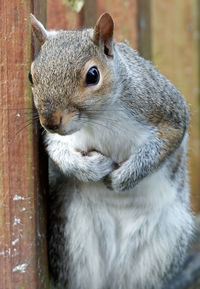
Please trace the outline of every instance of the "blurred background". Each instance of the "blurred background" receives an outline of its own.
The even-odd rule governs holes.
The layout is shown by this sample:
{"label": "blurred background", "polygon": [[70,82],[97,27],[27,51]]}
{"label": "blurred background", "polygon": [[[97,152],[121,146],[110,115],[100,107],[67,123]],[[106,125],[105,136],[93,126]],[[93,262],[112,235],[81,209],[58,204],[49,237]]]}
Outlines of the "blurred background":
{"label": "blurred background", "polygon": [[[34,120],[31,92],[28,76],[31,62],[37,52],[37,43],[32,39],[29,14],[33,13],[48,29],[73,29],[94,26],[99,15],[106,11],[111,14],[115,22],[115,40],[120,41],[126,41],[145,58],[151,60],[154,65],[177,86],[187,100],[191,114],[189,150],[189,175],[191,187],[191,205],[197,220],[200,213],[200,0],[66,0],[14,0],[10,1],[0,0],[0,129],[1,133],[0,142],[0,254],[0,289],[44,289],[49,288],[47,261],[46,226],[47,197],[46,193],[48,180],[47,171],[47,157],[43,149],[38,122]],[[189,289],[200,289],[200,283],[200,243],[196,242],[191,251],[192,269],[187,275],[189,279],[193,278],[195,284],[191,285],[184,280],[185,287],[180,282],[169,288]]]}

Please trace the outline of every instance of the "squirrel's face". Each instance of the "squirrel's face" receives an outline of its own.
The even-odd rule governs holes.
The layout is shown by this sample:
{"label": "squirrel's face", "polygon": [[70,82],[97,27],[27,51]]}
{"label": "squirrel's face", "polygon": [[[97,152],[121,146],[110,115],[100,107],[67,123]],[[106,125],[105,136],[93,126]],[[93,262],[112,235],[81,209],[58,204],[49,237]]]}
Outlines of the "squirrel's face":
{"label": "squirrel's face", "polygon": [[108,103],[114,81],[112,66],[113,58],[113,44],[112,40],[113,30],[113,22],[110,14],[104,14],[98,21],[94,29],[89,29],[81,31],[61,31],[53,34],[46,31],[40,22],[38,22],[32,15],[32,26],[35,33],[42,45],[38,55],[32,64],[29,78],[31,82],[35,105],[38,111],[41,123],[47,130],[61,134],[70,134],[80,129],[99,113],[104,105]]}

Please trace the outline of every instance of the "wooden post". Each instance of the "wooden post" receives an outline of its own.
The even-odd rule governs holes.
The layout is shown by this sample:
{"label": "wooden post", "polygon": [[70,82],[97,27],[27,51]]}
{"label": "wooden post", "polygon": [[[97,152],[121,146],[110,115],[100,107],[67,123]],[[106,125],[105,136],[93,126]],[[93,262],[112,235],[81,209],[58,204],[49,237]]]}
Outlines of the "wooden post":
{"label": "wooden post", "polygon": [[84,27],[90,27],[88,28],[94,27],[95,24],[97,20],[97,1],[91,0],[85,0],[85,3],[82,10],[82,23]]}
{"label": "wooden post", "polygon": [[189,155],[190,159],[189,164],[189,171],[191,186],[191,193],[192,205],[195,212],[200,212],[200,178],[199,174],[200,170],[200,109],[199,105],[200,87],[199,54],[200,56],[199,47],[200,38],[199,21],[200,17],[198,8],[199,4],[199,0],[189,1],[191,0],[179,1],[181,0],[167,1],[151,0],[152,6],[151,8],[152,12],[152,41],[151,45],[152,53],[152,58],[153,64],[157,66],[159,70],[173,82],[186,98],[190,106],[191,116],[189,150]]}
{"label": "wooden post", "polygon": [[77,13],[70,8],[69,5],[62,0],[47,0],[47,29],[53,29],[57,30],[62,29],[68,30],[66,29],[74,29],[79,28],[82,26],[82,22],[81,13]]}
{"label": "wooden post", "polygon": [[115,24],[114,36],[116,40],[121,42],[128,41],[129,43],[134,49],[138,49],[138,0],[126,0],[128,1],[120,0],[113,1],[107,0],[97,0],[98,15],[99,17],[101,13],[105,12],[109,12],[112,16],[114,20]]}
{"label": "wooden post", "polygon": [[[0,172],[1,176],[0,183],[0,289],[31,289],[48,288],[48,281],[46,248],[45,235],[45,207],[41,201],[44,195],[39,181],[38,134],[37,127],[33,128],[28,120],[32,115],[32,101],[30,85],[28,81],[28,73],[30,69],[31,57],[31,34],[29,14],[33,10],[37,16],[45,13],[45,1],[34,0],[31,7],[32,0],[23,1],[15,0],[10,1],[0,0],[0,44],[1,50],[0,99],[0,129],[1,133],[0,142],[1,151],[0,164]],[[46,180],[42,178],[41,183],[45,184]]]}
{"label": "wooden post", "polygon": [[139,0],[138,3],[138,49],[141,56],[145,58],[150,60],[151,58],[151,43],[152,43],[151,19],[152,15],[151,14],[151,0]]}

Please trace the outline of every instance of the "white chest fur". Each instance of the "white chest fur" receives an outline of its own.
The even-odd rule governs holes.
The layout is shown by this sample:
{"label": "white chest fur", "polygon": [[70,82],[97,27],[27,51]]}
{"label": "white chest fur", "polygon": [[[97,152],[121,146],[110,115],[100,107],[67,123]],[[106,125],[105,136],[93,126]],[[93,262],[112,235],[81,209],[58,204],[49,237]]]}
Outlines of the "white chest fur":
{"label": "white chest fur", "polygon": [[96,150],[100,152],[104,155],[110,158],[117,163],[127,160],[134,152],[136,148],[144,143],[155,132],[148,127],[137,122],[132,119],[129,119],[127,115],[123,111],[116,113],[112,111],[111,112],[103,113],[97,117],[93,120],[92,120],[79,131],[71,135],[65,136],[61,136],[57,134],[50,134],[47,136],[52,146],[55,145],[56,147],[58,142],[62,143],[66,143],[69,148],[79,151],[87,151]]}

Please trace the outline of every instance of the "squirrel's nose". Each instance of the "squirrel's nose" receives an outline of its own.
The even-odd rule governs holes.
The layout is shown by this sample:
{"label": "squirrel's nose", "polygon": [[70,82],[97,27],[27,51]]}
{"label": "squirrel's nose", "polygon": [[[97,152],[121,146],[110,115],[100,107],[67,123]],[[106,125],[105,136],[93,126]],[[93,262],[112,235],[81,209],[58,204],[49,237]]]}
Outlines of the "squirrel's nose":
{"label": "squirrel's nose", "polygon": [[44,125],[47,129],[52,130],[58,130],[60,127],[61,122],[60,120],[59,124],[49,123]]}
{"label": "squirrel's nose", "polygon": [[40,121],[43,126],[48,130],[54,131],[58,130],[61,126],[62,120],[62,116],[57,114],[52,115],[51,118],[48,114],[48,117],[40,116]]}

